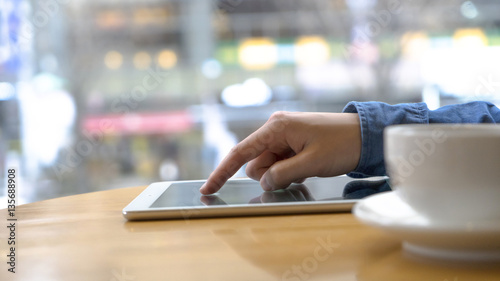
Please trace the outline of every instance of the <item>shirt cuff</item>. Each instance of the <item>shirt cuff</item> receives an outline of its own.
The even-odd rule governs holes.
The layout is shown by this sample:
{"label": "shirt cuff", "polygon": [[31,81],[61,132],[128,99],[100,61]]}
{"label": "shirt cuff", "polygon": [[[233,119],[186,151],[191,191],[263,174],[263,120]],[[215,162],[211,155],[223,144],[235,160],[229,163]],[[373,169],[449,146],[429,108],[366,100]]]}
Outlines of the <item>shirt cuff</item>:
{"label": "shirt cuff", "polygon": [[348,174],[348,176],[356,178],[387,175],[384,163],[383,140],[383,130],[388,126],[396,124],[425,124],[429,122],[428,109],[425,103],[414,103],[391,105],[380,102],[349,102],[345,107],[342,112],[349,113],[357,113],[360,119],[362,143],[360,160],[355,170]]}

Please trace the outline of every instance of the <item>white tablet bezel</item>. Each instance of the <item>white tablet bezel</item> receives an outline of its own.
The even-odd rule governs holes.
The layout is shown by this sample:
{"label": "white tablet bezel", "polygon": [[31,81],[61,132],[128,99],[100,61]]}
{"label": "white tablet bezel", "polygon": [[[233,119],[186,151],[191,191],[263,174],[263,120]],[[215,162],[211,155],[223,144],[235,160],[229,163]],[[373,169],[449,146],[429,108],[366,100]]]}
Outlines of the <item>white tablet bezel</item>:
{"label": "white tablet bezel", "polygon": [[[332,201],[305,201],[289,203],[272,203],[260,204],[238,205],[220,205],[207,207],[203,206],[192,206],[183,208],[175,207],[149,208],[163,193],[169,186],[175,183],[202,183],[206,180],[194,180],[192,181],[173,181],[152,183],[129,204],[122,211],[124,217],[129,220],[179,219],[185,219],[209,217],[222,217],[245,216],[295,214],[318,213],[345,212],[350,212],[354,204],[360,200],[357,199]],[[254,181],[247,178],[241,178],[237,179],[229,179],[233,182],[238,181]]]}

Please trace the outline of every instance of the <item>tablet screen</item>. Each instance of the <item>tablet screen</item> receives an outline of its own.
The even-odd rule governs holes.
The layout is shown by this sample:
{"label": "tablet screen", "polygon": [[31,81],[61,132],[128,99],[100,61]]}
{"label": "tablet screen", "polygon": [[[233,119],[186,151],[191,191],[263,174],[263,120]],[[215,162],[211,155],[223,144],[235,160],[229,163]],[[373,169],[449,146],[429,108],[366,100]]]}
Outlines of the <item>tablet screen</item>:
{"label": "tablet screen", "polygon": [[355,179],[345,176],[333,178],[312,178],[308,179],[302,184],[292,184],[286,189],[269,192],[264,192],[258,181],[248,180],[241,180],[227,182],[220,191],[212,195],[205,196],[200,194],[199,189],[203,182],[180,182],[171,184],[153,203],[149,208],[192,207],[207,206],[261,204],[278,203],[286,203],[310,201],[331,201],[360,199],[369,195],[376,193],[390,190],[388,180],[379,178],[375,179]]}

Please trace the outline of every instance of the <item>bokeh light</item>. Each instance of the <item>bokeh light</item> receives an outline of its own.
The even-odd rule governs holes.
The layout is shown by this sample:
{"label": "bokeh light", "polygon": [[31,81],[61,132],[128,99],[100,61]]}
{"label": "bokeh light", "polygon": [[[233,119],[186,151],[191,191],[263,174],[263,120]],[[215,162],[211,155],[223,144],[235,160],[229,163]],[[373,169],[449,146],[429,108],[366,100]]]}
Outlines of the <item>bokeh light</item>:
{"label": "bokeh light", "polygon": [[104,60],[104,64],[105,64],[107,68],[114,70],[118,69],[122,66],[123,62],[123,57],[121,53],[116,51],[110,51],[106,53]]}
{"label": "bokeh light", "polygon": [[169,69],[175,67],[177,63],[177,56],[175,52],[171,50],[167,49],[163,49],[158,55],[158,63],[161,68],[165,69]]}

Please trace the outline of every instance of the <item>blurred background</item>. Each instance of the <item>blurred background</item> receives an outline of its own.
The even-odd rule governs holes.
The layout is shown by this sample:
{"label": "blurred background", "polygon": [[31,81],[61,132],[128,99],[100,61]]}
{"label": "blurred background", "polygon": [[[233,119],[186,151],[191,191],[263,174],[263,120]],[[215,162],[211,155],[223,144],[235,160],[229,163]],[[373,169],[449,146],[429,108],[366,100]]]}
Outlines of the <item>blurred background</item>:
{"label": "blurred background", "polygon": [[154,181],[198,179],[206,178],[231,147],[263,124],[272,113],[278,110],[340,112],[347,102],[375,100],[393,103],[426,101],[430,108],[472,100],[487,100],[498,104],[500,97],[500,2],[493,0],[441,0],[166,0],[118,1],[112,0],[0,0],[0,187],[0,207],[6,207],[6,169],[15,168],[18,179],[18,197],[22,203],[93,191],[149,184]]}

